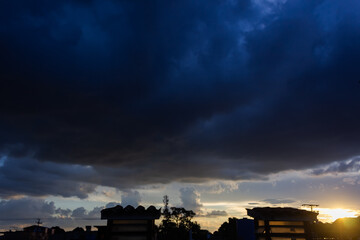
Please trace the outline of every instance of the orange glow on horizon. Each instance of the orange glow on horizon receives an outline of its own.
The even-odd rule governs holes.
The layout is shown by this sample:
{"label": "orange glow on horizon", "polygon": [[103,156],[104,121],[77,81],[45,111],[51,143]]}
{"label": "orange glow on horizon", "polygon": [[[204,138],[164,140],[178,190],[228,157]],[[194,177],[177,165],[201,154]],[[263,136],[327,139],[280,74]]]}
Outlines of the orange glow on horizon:
{"label": "orange glow on horizon", "polygon": [[329,223],[333,222],[337,219],[342,218],[352,218],[356,217],[360,215],[359,211],[350,209],[334,208],[319,208],[315,210],[317,210],[319,211],[318,220],[322,222],[329,222]]}

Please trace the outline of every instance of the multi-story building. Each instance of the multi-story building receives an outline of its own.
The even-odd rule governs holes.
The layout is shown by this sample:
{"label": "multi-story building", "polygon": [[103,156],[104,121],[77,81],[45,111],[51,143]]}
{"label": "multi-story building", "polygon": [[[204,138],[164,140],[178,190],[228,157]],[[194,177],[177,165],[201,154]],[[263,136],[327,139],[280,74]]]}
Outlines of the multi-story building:
{"label": "multi-story building", "polygon": [[136,209],[130,205],[124,208],[119,205],[112,208],[108,208],[101,211],[101,219],[107,219],[107,227],[105,228],[99,229],[100,234],[98,235],[102,235],[108,240],[154,240],[156,232],[155,229],[155,219],[159,219],[161,214],[160,209],[157,209],[153,206],[151,206],[146,209],[142,206],[138,206]]}
{"label": "multi-story building", "polygon": [[259,240],[312,240],[311,224],[317,221],[317,217],[318,213],[299,209],[291,208],[275,208],[266,207],[260,208],[247,209],[247,214],[254,218],[255,231],[256,239]]}

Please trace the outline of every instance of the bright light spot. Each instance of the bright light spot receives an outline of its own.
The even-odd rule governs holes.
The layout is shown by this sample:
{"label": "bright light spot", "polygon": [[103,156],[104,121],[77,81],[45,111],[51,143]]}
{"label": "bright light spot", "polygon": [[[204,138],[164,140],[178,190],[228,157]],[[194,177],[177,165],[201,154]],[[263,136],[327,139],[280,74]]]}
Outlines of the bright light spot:
{"label": "bright light spot", "polygon": [[319,208],[319,214],[318,219],[323,222],[333,222],[337,219],[340,218],[355,217],[359,216],[359,211],[349,209],[335,208],[337,209],[323,208]]}

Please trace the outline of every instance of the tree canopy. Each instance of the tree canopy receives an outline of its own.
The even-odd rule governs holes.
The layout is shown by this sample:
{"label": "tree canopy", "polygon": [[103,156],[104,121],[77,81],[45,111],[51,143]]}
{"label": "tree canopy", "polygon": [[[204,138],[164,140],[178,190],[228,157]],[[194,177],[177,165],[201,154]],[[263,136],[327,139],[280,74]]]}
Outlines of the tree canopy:
{"label": "tree canopy", "polygon": [[162,214],[163,218],[161,223],[159,227],[159,240],[185,240],[189,239],[191,233],[194,240],[203,240],[207,239],[208,231],[206,230],[201,230],[200,225],[196,221],[192,221],[193,217],[197,214],[191,210],[187,210],[181,207],[168,207],[168,203],[169,201],[168,196],[164,196],[164,209]]}

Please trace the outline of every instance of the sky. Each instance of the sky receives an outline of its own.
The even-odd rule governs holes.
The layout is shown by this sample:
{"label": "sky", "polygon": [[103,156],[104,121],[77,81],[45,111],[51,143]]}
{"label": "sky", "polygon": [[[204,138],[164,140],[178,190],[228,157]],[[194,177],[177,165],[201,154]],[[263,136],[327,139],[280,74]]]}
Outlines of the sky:
{"label": "sky", "polygon": [[337,216],[357,216],[359,212],[360,182],[360,110],[360,2],[355,0],[344,1],[336,0],[152,0],[71,0],[57,1],[35,0],[0,1],[0,217],[0,229],[17,228],[35,223],[34,218],[41,218],[46,226],[58,225],[65,228],[106,223],[97,220],[101,209],[121,204],[162,206],[162,195],[169,195],[171,206],[182,206],[197,213],[196,221],[213,232],[229,217],[246,217],[246,208],[261,206],[282,206],[299,207],[305,203],[319,204],[319,220],[332,221]]}

